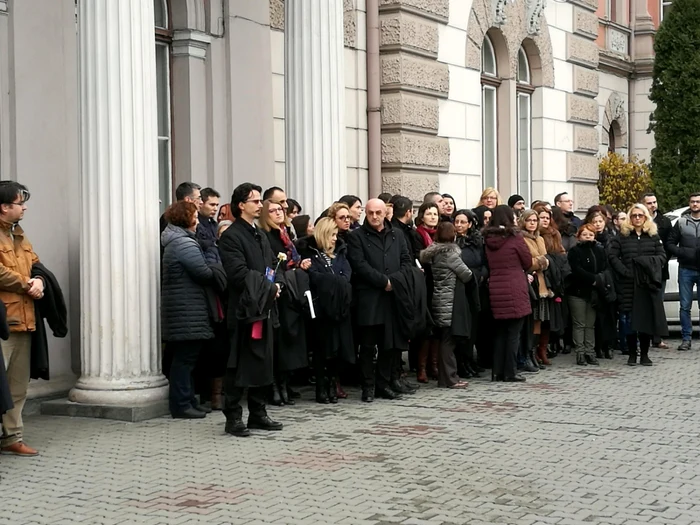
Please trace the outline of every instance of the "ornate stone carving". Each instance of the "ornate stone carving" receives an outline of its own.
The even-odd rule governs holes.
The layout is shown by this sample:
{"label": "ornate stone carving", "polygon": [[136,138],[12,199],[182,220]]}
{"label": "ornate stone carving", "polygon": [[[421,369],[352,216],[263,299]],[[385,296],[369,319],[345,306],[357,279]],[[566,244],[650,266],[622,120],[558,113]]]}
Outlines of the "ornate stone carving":
{"label": "ornate stone carving", "polygon": [[526,0],[527,27],[527,31],[530,35],[539,33],[543,14],[546,7],[546,0]]}
{"label": "ornate stone carving", "polygon": [[628,35],[622,32],[609,28],[608,31],[608,48],[612,51],[626,55],[628,54]]}
{"label": "ornate stone carving", "polygon": [[506,23],[507,19],[505,11],[507,0],[493,0],[493,11],[494,25],[503,25]]}

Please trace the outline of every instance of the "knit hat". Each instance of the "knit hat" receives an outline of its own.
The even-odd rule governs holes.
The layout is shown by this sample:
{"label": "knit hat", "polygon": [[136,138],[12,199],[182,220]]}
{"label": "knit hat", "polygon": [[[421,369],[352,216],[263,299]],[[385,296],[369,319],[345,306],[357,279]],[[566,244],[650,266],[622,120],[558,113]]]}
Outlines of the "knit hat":
{"label": "knit hat", "polygon": [[517,202],[522,201],[524,202],[524,198],[522,196],[518,195],[513,195],[509,197],[508,202],[508,206],[512,208]]}

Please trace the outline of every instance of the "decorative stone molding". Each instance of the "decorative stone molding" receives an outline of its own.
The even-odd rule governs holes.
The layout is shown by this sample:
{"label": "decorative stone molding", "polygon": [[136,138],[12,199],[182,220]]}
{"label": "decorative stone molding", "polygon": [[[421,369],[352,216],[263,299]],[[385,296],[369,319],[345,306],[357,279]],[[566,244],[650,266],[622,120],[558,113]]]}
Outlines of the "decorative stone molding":
{"label": "decorative stone molding", "polygon": [[541,22],[546,5],[546,0],[526,0],[527,25],[528,33],[531,35],[540,33]]}
{"label": "decorative stone molding", "polygon": [[589,154],[567,152],[567,181],[584,181],[597,182],[599,177],[598,168],[599,161],[597,157]]}
{"label": "decorative stone molding", "polygon": [[[353,48],[357,47],[357,25],[355,7],[355,0],[343,0],[344,21],[344,46]],[[273,30],[285,31],[285,0],[269,0],[270,20],[270,26]]]}
{"label": "decorative stone molding", "polygon": [[576,7],[574,9],[574,26],[573,24],[574,33],[581,36],[595,40],[598,36],[599,18],[595,13]]}
{"label": "decorative stone molding", "polygon": [[608,136],[613,123],[617,121],[617,126],[615,129],[615,143],[616,147],[627,148],[628,144],[628,123],[625,99],[618,92],[613,92],[608,99],[603,116],[602,127],[603,132],[601,138],[601,143],[605,145],[609,144]]}
{"label": "decorative stone molding", "polygon": [[[522,44],[528,54],[535,84],[550,87],[554,87],[554,66],[551,41],[548,30],[542,30],[535,34],[531,34],[530,18],[526,2],[521,1],[513,3],[506,3],[505,12],[508,22],[500,28],[506,43],[509,60],[509,71],[499,71],[501,78],[515,78],[517,70],[518,53]],[[469,18],[466,57],[466,66],[472,69],[480,70],[481,64],[481,49],[485,35],[490,28],[497,25],[492,0],[474,0]],[[543,10],[540,16],[540,28],[548,28]]]}
{"label": "decorative stone molding", "polygon": [[596,97],[599,92],[599,72],[577,65],[573,65],[573,76],[573,83],[574,93],[584,95]]}
{"label": "decorative stone molding", "polygon": [[386,130],[404,130],[437,133],[439,124],[439,106],[437,98],[399,92],[381,95],[381,116],[382,128]]}
{"label": "decorative stone molding", "polygon": [[593,125],[597,125],[599,118],[599,106],[595,99],[572,94],[567,94],[567,121],[572,122]]}
{"label": "decorative stone molding", "polygon": [[206,59],[207,51],[211,42],[211,37],[204,33],[198,31],[186,30],[177,30],[173,32],[172,56],[187,56],[197,58]]}
{"label": "decorative stone molding", "polygon": [[493,19],[494,25],[501,26],[505,24],[507,20],[507,17],[505,11],[507,0],[492,0],[493,10]]}
{"label": "decorative stone molding", "polygon": [[420,57],[412,56],[403,53],[394,54],[381,56],[381,81],[383,90],[396,89],[405,89],[416,90],[441,97],[446,99],[449,88],[449,69],[447,64]]}
{"label": "decorative stone molding", "polygon": [[572,63],[586,66],[594,69],[598,67],[599,59],[599,48],[596,42],[571,34],[567,34],[567,61]]}
{"label": "decorative stone molding", "polygon": [[284,7],[284,0],[269,0],[270,4],[270,24],[271,28],[277,30],[284,31],[285,24]]}
{"label": "decorative stone molding", "polygon": [[407,13],[398,11],[380,15],[380,45],[383,51],[399,50],[416,51],[422,54],[426,54],[433,58],[437,58],[439,41],[438,32],[438,23]]}
{"label": "decorative stone molding", "polygon": [[449,167],[450,156],[448,139],[407,132],[399,132],[395,133],[382,133],[382,163],[383,169],[392,169],[410,168],[428,171],[439,171],[446,172]]}
{"label": "decorative stone molding", "polygon": [[629,36],[626,32],[620,31],[612,27],[607,27],[607,49],[615,53],[623,55],[629,55]]}
{"label": "decorative stone molding", "polygon": [[575,125],[574,128],[574,151],[579,152],[593,154],[597,154],[599,150],[599,131],[594,127]]}
{"label": "decorative stone molding", "polygon": [[570,3],[574,5],[585,9],[594,12],[598,10],[599,6],[598,0],[569,0],[569,4]]}
{"label": "decorative stone molding", "polygon": [[447,23],[449,16],[449,0],[380,0],[380,12],[386,12],[398,10],[402,10],[406,12],[411,12],[427,18],[431,18],[442,23]]}
{"label": "decorative stone molding", "polygon": [[396,171],[383,171],[382,180],[382,187],[384,191],[405,196],[416,202],[422,202],[424,195],[429,192],[439,191],[439,175],[432,173],[416,171],[417,172],[408,172],[401,170]]}

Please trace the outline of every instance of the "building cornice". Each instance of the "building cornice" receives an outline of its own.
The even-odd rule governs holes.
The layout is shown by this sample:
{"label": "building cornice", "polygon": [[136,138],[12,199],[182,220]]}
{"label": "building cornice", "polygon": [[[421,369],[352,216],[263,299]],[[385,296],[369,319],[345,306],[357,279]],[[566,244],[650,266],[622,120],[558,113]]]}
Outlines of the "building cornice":
{"label": "building cornice", "polygon": [[211,42],[211,36],[199,31],[187,29],[173,31],[172,50],[173,56],[187,56],[196,58],[205,59],[208,48]]}
{"label": "building cornice", "polygon": [[599,66],[600,70],[612,73],[618,75],[631,76],[635,69],[635,65],[631,61],[624,58],[621,54],[602,49],[599,56]]}

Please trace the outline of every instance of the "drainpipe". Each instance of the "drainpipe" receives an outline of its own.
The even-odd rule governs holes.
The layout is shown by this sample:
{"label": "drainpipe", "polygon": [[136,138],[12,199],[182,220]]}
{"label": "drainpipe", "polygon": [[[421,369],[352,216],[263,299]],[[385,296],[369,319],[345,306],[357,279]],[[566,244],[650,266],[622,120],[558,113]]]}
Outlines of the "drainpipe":
{"label": "drainpipe", "polygon": [[634,154],[634,149],[635,142],[634,138],[635,120],[634,112],[635,106],[636,78],[637,78],[636,67],[636,11],[632,1],[629,4],[629,24],[632,31],[629,44],[629,52],[633,66],[633,70],[628,80],[628,104],[627,111],[628,115],[627,122],[628,127],[627,131],[627,144],[628,158]]}
{"label": "drainpipe", "polygon": [[379,45],[379,0],[366,0],[366,42],[367,64],[367,106],[368,128],[368,178],[369,198],[373,198],[379,195],[382,191],[381,158],[380,72]]}

